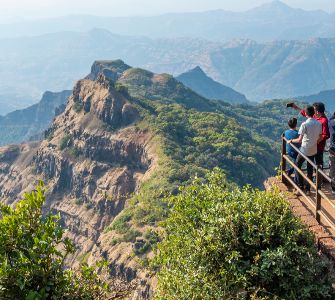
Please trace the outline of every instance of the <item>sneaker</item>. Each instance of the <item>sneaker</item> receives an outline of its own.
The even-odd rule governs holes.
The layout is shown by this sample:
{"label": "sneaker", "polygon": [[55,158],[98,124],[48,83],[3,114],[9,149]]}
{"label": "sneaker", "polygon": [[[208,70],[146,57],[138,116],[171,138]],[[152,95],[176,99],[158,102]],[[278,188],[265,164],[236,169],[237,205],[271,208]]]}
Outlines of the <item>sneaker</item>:
{"label": "sneaker", "polygon": [[308,197],[310,194],[310,190],[305,190],[305,193]]}

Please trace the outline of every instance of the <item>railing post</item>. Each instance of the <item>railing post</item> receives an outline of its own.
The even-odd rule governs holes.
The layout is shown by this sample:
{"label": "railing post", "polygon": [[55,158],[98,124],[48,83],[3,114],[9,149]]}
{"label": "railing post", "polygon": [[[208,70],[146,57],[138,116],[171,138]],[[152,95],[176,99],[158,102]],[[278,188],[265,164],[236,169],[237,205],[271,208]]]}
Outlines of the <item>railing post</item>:
{"label": "railing post", "polygon": [[321,196],[319,192],[320,175],[319,174],[319,167],[317,164],[316,169],[316,202],[315,217],[318,223],[320,224],[320,216],[319,212],[321,209]]}
{"label": "railing post", "polygon": [[281,158],[281,179],[282,183],[287,183],[287,181],[284,175],[284,173],[286,170],[286,161],[284,157],[285,154],[286,156],[286,141],[283,133],[282,137],[282,141]]}

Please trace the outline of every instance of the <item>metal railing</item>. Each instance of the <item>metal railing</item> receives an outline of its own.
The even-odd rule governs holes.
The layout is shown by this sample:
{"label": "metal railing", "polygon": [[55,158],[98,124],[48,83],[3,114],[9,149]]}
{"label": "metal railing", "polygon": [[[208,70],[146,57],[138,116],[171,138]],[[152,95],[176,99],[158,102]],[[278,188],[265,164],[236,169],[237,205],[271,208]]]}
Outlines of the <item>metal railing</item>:
{"label": "metal railing", "polygon": [[[320,224],[321,224],[330,230],[332,234],[335,234],[335,201],[330,199],[326,194],[326,189],[321,188],[321,182],[325,183],[324,186],[325,186],[332,181],[330,177],[324,173],[324,171],[299,150],[293,143],[289,145],[313,167],[313,174],[315,174],[315,183],[305,174],[303,169],[299,168],[289,157],[286,152],[286,146],[288,141],[283,135],[282,139],[281,160],[281,179],[284,184],[291,184],[307,202],[312,209],[316,220]],[[305,191],[304,192],[286,171],[286,168],[288,164],[298,173],[302,176],[303,180],[309,184],[311,188],[309,196]]]}

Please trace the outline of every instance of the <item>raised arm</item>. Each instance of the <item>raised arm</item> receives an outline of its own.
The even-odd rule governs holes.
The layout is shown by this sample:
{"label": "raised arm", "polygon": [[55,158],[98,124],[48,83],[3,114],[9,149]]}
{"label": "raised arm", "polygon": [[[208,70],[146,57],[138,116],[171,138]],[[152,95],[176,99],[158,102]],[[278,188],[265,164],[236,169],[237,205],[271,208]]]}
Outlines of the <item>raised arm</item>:
{"label": "raised arm", "polygon": [[292,108],[298,111],[302,111],[303,109],[299,107],[294,103],[293,102]]}
{"label": "raised arm", "polygon": [[304,109],[301,108],[294,103],[292,104],[292,108],[298,111],[299,111],[302,116],[306,117],[306,113]]}

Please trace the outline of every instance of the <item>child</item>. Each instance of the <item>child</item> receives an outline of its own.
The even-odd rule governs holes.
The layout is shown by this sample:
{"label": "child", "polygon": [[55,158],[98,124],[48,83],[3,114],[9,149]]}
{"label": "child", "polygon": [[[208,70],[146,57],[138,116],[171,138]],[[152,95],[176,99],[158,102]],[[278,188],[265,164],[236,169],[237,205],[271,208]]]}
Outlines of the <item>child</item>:
{"label": "child", "polygon": [[[290,118],[288,122],[289,129],[285,131],[284,136],[287,140],[290,140],[295,139],[299,137],[299,134],[296,128],[297,126],[297,119],[295,118]],[[298,153],[295,151],[291,145],[287,144],[286,147],[286,151],[288,156],[290,157],[295,161],[297,157]],[[294,169],[292,166],[288,171],[288,175],[292,175],[294,171]],[[299,149],[300,145],[299,144],[295,144],[295,147],[296,145]]]}

